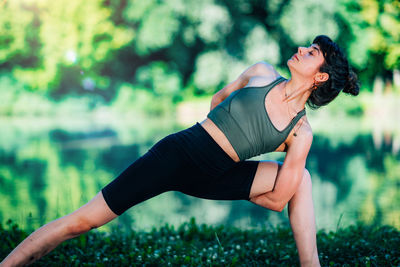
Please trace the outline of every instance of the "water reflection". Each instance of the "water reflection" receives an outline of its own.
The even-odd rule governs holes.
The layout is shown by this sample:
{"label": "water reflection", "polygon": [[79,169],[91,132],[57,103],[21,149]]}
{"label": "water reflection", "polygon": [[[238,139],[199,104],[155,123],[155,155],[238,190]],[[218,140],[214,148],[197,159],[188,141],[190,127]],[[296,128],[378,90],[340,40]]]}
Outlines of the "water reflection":
{"label": "water reflection", "polygon": [[[56,125],[49,123],[41,127],[28,123],[14,124],[10,122],[2,122],[2,137],[0,145],[0,221],[4,224],[9,217],[26,229],[34,229],[50,221],[73,211],[88,201],[103,187],[145,152],[157,141],[168,134],[179,130],[183,127],[161,119],[144,119],[136,118],[129,123],[124,119],[120,124],[96,124],[86,121]],[[389,224],[400,228],[399,190],[400,180],[400,167],[397,141],[386,136],[378,146],[373,133],[350,131],[338,134],[334,131],[327,133],[321,132],[314,133],[314,140],[307,163],[313,180],[313,192],[318,228],[333,229],[359,221],[376,224]],[[146,229],[166,223],[177,225],[194,216],[199,223],[224,224],[247,228],[256,228],[288,223],[286,212],[278,213],[267,210],[247,201],[219,201],[199,199],[176,192],[167,192],[133,207],[115,221],[100,229],[109,230],[110,225],[117,225],[124,228]],[[283,153],[275,153],[257,158],[283,160]]]}

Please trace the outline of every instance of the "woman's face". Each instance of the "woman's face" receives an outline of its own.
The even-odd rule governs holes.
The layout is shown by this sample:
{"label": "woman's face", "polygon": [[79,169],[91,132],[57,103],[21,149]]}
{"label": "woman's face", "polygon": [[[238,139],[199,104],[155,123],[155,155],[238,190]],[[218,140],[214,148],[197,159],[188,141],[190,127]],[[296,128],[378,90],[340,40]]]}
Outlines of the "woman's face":
{"label": "woman's face", "polygon": [[287,62],[289,68],[292,75],[299,75],[306,79],[310,78],[314,78],[314,77],[319,71],[320,66],[324,63],[324,58],[322,52],[317,44],[313,44],[308,47],[299,47],[298,52],[291,57]]}

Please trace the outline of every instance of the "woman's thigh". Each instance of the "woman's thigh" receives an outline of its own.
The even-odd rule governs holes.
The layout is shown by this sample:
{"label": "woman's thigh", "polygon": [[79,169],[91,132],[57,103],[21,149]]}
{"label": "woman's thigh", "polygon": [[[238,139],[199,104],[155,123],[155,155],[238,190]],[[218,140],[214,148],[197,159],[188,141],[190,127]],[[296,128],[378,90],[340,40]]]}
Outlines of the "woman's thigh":
{"label": "woman's thigh", "polygon": [[102,189],[104,199],[110,208],[115,214],[120,215],[128,209],[133,206],[144,201],[167,191],[173,190],[180,182],[181,173],[192,167],[186,159],[185,155],[178,150],[176,144],[173,140],[173,135],[169,135],[158,142],[143,155],[137,159],[121,173],[111,182]]}
{"label": "woman's thigh", "polygon": [[232,167],[226,170],[222,174],[215,176],[203,171],[199,169],[195,171],[187,171],[181,179],[181,187],[177,190],[192,196],[201,198],[219,200],[249,200],[249,193],[256,171],[258,167],[259,161],[249,160],[245,160],[234,164]]}
{"label": "woman's thigh", "polygon": [[257,168],[251,188],[249,197],[250,199],[256,196],[272,191],[274,187],[277,175],[282,164],[282,162],[274,161],[260,161]]}
{"label": "woman's thigh", "polygon": [[250,200],[256,196],[264,194],[273,190],[278,172],[282,163],[277,161],[262,161],[247,160],[236,163],[233,167],[226,171],[221,175],[217,177],[210,176],[201,171],[194,172],[190,173],[188,172],[185,179],[181,179],[182,183],[182,187],[180,191],[186,194],[201,198],[221,200],[237,200],[241,199]]}

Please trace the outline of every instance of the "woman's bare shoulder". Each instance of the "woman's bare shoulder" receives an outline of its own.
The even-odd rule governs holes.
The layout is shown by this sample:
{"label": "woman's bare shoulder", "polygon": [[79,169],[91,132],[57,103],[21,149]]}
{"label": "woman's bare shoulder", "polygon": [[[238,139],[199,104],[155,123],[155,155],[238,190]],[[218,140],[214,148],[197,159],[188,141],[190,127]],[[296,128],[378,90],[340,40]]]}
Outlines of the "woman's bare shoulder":
{"label": "woman's bare shoulder", "polygon": [[304,145],[305,144],[309,144],[311,145],[313,139],[313,135],[312,128],[305,114],[297,123],[290,134],[288,135],[290,136],[286,142],[287,146],[285,150],[286,151],[287,151],[287,147],[294,146],[296,146],[300,144]]}
{"label": "woman's bare shoulder", "polygon": [[263,86],[272,82],[281,76],[278,72],[274,67],[274,66],[264,61],[260,61],[254,65],[257,69],[257,71],[253,72],[253,74],[248,80],[246,87],[248,87],[257,86],[255,87]]}
{"label": "woman's bare shoulder", "polygon": [[[306,115],[304,115],[298,122],[297,124],[301,124],[300,125],[300,126],[296,132],[295,139],[294,137],[294,142],[307,142],[312,143],[313,135],[312,127],[311,126],[308,120]],[[296,126],[293,128],[297,128],[297,125]]]}
{"label": "woman's bare shoulder", "polygon": [[274,66],[269,63],[264,61],[260,61],[255,64],[257,67],[257,75],[260,76],[273,77],[277,78],[277,77],[281,76],[275,68]]}

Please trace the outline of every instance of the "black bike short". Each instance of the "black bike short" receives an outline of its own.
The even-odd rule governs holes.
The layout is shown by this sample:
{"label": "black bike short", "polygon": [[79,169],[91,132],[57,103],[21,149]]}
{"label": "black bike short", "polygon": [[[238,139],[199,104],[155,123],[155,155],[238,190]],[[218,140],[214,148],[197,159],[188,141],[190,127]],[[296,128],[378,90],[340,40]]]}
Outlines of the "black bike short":
{"label": "black bike short", "polygon": [[201,125],[197,123],[191,127],[165,137],[159,141],[142,156],[135,161],[116,178],[102,189],[102,193],[107,204],[115,214],[120,215],[134,205],[167,191],[178,191],[195,197],[218,200],[249,200],[250,189],[256,172],[259,161],[248,160],[237,162],[230,158]]}

